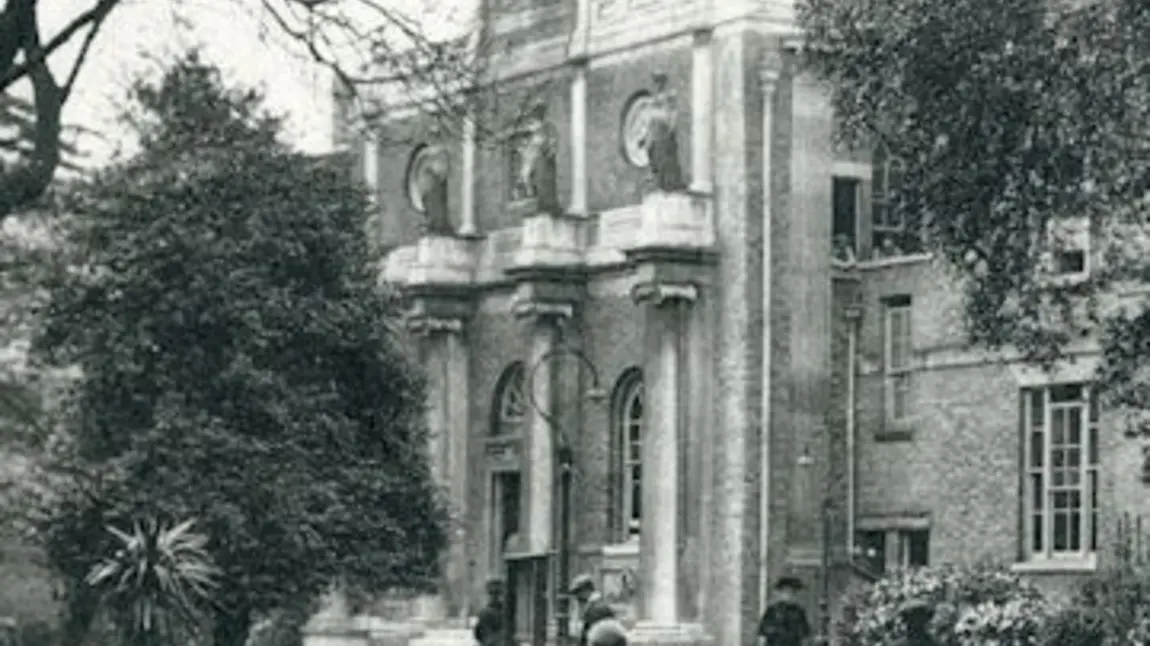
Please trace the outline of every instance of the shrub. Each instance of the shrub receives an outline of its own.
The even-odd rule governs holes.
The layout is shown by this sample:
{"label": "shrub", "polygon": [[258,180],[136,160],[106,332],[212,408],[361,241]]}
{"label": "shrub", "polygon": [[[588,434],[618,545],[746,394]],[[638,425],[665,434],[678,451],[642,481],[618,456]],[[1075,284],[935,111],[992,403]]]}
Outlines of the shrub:
{"label": "shrub", "polygon": [[1050,617],[1048,621],[1042,636],[1042,643],[1054,646],[1063,644],[1077,646],[1101,646],[1106,641],[1108,634],[1107,626],[1103,615],[1093,609],[1081,608],[1076,605],[1062,609]]}
{"label": "shrub", "polygon": [[1052,608],[1036,588],[1013,574],[995,568],[983,567],[964,569],[954,565],[897,572],[850,594],[845,600],[843,613],[835,628],[844,646],[869,646],[902,644],[908,634],[903,612],[913,604],[924,605],[932,611],[928,631],[940,646],[974,646],[989,643],[1012,644],[1036,644]]}

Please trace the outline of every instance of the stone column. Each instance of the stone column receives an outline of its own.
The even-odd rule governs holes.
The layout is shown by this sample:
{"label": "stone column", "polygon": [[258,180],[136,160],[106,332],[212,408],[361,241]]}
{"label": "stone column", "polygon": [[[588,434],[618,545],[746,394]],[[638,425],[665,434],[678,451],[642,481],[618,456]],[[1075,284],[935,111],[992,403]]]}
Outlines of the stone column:
{"label": "stone column", "polygon": [[[468,359],[463,340],[463,321],[452,318],[419,318],[409,322],[413,331],[422,335],[424,362],[428,377],[428,404],[426,413],[430,435],[429,451],[433,476],[450,494],[453,517],[462,521],[466,510],[468,411]],[[459,533],[453,536],[444,560],[444,575],[440,593],[417,599],[416,615],[420,620],[433,623],[465,617],[466,608],[467,570],[466,540],[459,522]]]}
{"label": "stone column", "polygon": [[644,479],[643,494],[643,526],[640,538],[639,617],[632,639],[636,643],[679,644],[697,642],[702,634],[698,627],[684,622],[681,612],[681,560],[687,519],[683,518],[684,498],[682,475],[685,464],[681,448],[686,435],[683,392],[688,366],[686,335],[691,307],[698,295],[697,287],[691,284],[641,283],[634,288],[633,299],[646,307],[647,335],[644,367],[645,375],[648,424],[643,444]]}
{"label": "stone column", "polygon": [[791,257],[786,284],[791,301],[790,314],[791,360],[789,368],[792,403],[789,423],[793,446],[800,453],[806,448],[813,466],[800,466],[797,454],[793,460],[795,475],[804,486],[796,488],[788,524],[788,543],[795,561],[818,563],[822,530],[820,471],[828,465],[826,411],[830,403],[832,288],[830,259],[831,221],[831,176],[833,164],[833,115],[827,88],[818,80],[807,75],[795,76],[792,85],[792,134],[790,220],[788,241]]}
{"label": "stone column", "polygon": [[572,60],[573,76],[570,89],[571,115],[571,192],[568,210],[571,215],[582,216],[587,215],[587,200],[588,180],[586,164],[587,96],[587,65],[585,56]]}
{"label": "stone column", "polygon": [[379,181],[379,160],[380,150],[378,141],[373,133],[367,133],[363,141],[362,147],[362,178],[370,198],[373,202],[378,199]]}
{"label": "stone column", "polygon": [[475,198],[476,137],[476,117],[473,111],[469,110],[462,127],[461,160],[460,213],[460,225],[458,233],[465,236],[473,235],[477,232]]}
{"label": "stone column", "polygon": [[692,112],[691,135],[691,192],[710,194],[713,188],[712,169],[712,124],[714,69],[714,59],[711,28],[708,26],[695,31],[692,52],[692,71],[691,106]]}
{"label": "stone column", "polygon": [[530,332],[529,350],[526,365],[529,381],[525,386],[534,405],[529,406],[527,438],[527,513],[525,534],[528,550],[534,554],[542,554],[550,551],[554,546],[556,471],[554,430],[549,416],[554,409],[556,372],[554,361],[543,359],[555,350],[559,335],[558,320],[572,316],[572,308],[568,305],[527,302],[516,308],[516,315],[528,321]]}
{"label": "stone column", "polygon": [[772,308],[774,271],[772,250],[774,216],[772,182],[775,169],[773,163],[773,146],[775,95],[778,81],[782,73],[783,61],[778,52],[768,52],[759,69],[763,105],[762,114],[762,177],[763,233],[762,251],[763,347],[761,367],[761,411],[760,462],[763,471],[760,494],[760,562],[759,566],[760,612],[764,610],[770,595],[770,577],[771,481],[771,470],[772,378]]}

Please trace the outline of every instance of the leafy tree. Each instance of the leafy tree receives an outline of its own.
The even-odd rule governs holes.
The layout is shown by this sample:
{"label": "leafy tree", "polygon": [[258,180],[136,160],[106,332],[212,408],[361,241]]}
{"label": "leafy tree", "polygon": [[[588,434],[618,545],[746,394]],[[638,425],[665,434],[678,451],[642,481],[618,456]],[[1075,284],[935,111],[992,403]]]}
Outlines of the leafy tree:
{"label": "leafy tree", "polygon": [[432,481],[426,448],[422,377],[396,337],[397,302],[377,288],[364,227],[369,204],[338,164],[293,153],[277,141],[276,120],[261,111],[258,94],[222,87],[218,72],[193,54],[180,59],[161,79],[138,84],[134,93],[146,122],[140,155],[99,175],[77,195],[71,240],[83,261],[54,289],[35,348],[51,365],[78,366],[80,373],[45,449],[51,458],[39,471],[36,528],[52,564],[68,583],[70,639],[78,639],[98,604],[83,580],[97,558],[113,549],[104,526],[126,527],[142,517],[169,523],[192,517],[210,538],[206,548],[221,574],[213,594],[211,629],[217,646],[242,644],[253,620],[273,610],[308,608],[337,579],[354,590],[427,589],[436,580],[447,527],[446,501]]}
{"label": "leafy tree", "polygon": [[[444,39],[426,31],[408,3],[391,3],[378,0],[231,0],[234,6],[261,19],[261,25],[291,49],[330,71],[361,112],[372,118],[379,109],[370,99],[380,85],[404,92],[418,89],[426,99],[425,107],[439,115],[461,118],[460,84],[469,84],[481,67],[479,32]],[[14,100],[0,102],[0,122],[18,119],[23,130],[18,146],[25,150],[14,165],[0,166],[0,218],[30,203],[46,191],[66,149],[61,149],[61,114],[99,34],[120,15],[136,10],[140,4],[119,0],[91,0],[53,34],[44,33],[40,20],[41,0],[4,0],[0,5],[0,98],[20,81],[27,81],[30,109],[22,114]],[[62,77],[58,77],[47,63],[70,43],[79,49]],[[182,22],[195,23],[195,6],[190,4]]]}
{"label": "leafy tree", "polygon": [[[807,64],[833,86],[833,100],[846,142],[882,145],[904,161],[905,183],[896,191],[901,210],[920,227],[928,243],[966,285],[966,304],[971,340],[995,348],[1015,345],[1031,359],[1048,365],[1063,356],[1068,345],[1099,330],[1105,356],[1099,377],[1107,405],[1131,411],[1132,428],[1146,428],[1144,410],[1150,403],[1150,377],[1142,367],[1150,357],[1150,312],[1141,303],[1115,297],[1126,285],[1149,278],[1145,223],[1150,174],[1150,5],[1140,0],[1055,1],[1045,0],[805,0],[800,14],[807,38]],[[1066,232],[1073,217],[1087,222],[1093,247],[1090,280],[1067,281],[1051,278],[1052,258],[1069,243]]]}

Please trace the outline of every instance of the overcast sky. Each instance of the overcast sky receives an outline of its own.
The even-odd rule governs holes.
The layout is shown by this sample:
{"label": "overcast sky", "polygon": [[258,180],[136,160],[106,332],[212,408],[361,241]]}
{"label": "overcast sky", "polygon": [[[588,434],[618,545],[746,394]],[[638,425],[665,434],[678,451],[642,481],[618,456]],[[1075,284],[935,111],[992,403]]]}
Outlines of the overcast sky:
{"label": "overcast sky", "polygon": [[[194,46],[200,46],[208,60],[219,65],[231,80],[265,89],[271,109],[288,113],[291,140],[306,150],[320,152],[330,148],[330,122],[329,83],[324,72],[287,49],[282,39],[261,42],[260,20],[241,9],[242,4],[228,0],[128,0],[114,12],[102,30],[81,73],[74,94],[65,107],[64,121],[100,131],[103,140],[85,136],[80,142],[98,162],[108,158],[125,139],[122,128],[115,123],[117,104],[123,100],[130,79],[140,71],[157,68],[156,59],[168,58]],[[44,34],[51,34],[92,4],[94,0],[50,0],[39,3]],[[66,67],[75,59],[75,46],[52,58],[52,66],[59,78],[66,77]]]}
{"label": "overcast sky", "polygon": [[[81,135],[76,143],[88,154],[88,165],[98,165],[111,159],[117,151],[130,152],[128,135],[116,120],[131,80],[142,72],[160,70],[160,63],[198,46],[206,59],[222,68],[229,82],[263,88],[271,109],[287,116],[288,135],[299,148],[313,153],[331,150],[331,83],[328,73],[317,65],[272,23],[261,7],[261,0],[125,0],[113,12],[96,39],[63,115],[65,121],[97,132],[95,136]],[[363,30],[379,24],[378,13],[363,8],[380,1],[390,10],[396,10],[421,24],[420,31],[434,38],[457,35],[473,21],[476,0],[339,0],[341,11],[355,19],[356,28]],[[80,14],[93,6],[97,0],[46,0],[39,3],[42,37],[46,42]],[[59,81],[66,80],[85,32],[81,32],[49,59]],[[13,90],[30,97],[30,83],[22,80]],[[282,8],[283,0],[270,0]]]}

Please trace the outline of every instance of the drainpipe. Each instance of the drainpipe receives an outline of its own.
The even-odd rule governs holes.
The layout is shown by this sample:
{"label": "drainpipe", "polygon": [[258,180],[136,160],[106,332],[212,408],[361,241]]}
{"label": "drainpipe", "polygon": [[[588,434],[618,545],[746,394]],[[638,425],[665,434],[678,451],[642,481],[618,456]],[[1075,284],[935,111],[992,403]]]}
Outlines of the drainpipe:
{"label": "drainpipe", "polygon": [[862,311],[859,305],[849,305],[845,312],[848,324],[847,354],[848,363],[846,405],[847,477],[847,499],[846,503],[847,519],[846,536],[848,561],[853,562],[854,558],[856,516],[857,512],[857,435],[856,423],[857,389],[856,387],[858,363],[857,359],[859,331]]}

